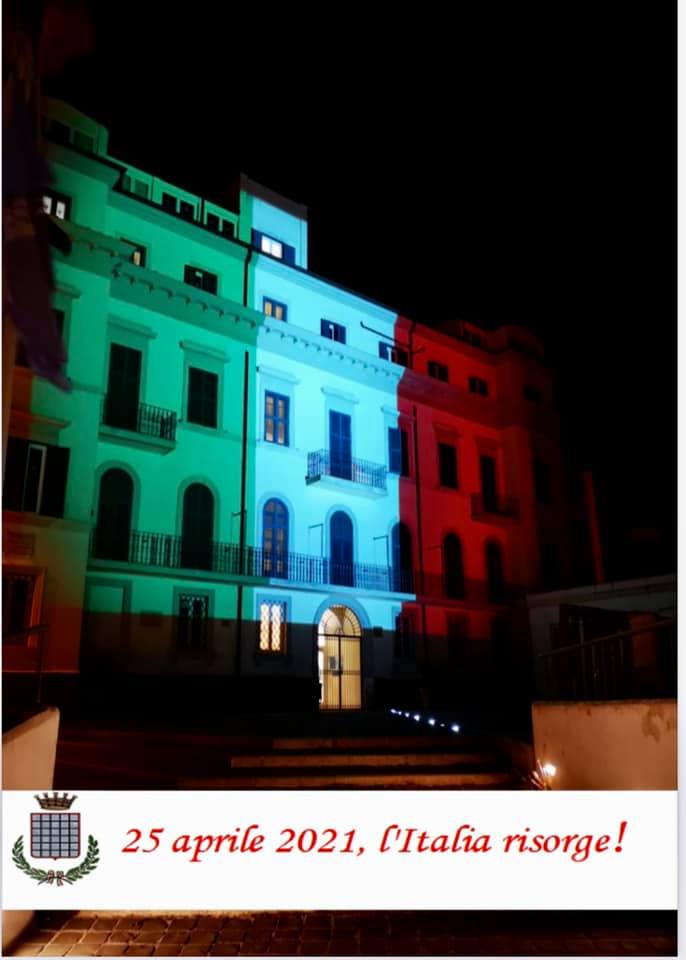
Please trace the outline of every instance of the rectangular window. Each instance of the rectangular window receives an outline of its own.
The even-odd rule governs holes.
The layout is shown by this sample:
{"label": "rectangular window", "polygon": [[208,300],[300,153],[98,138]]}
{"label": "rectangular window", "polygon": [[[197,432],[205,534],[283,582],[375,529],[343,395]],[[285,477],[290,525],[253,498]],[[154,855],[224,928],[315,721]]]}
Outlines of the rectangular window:
{"label": "rectangular window", "polygon": [[206,219],[206,226],[214,232],[219,232],[220,226],[220,220],[217,215],[212,213],[208,213]]}
{"label": "rectangular window", "polygon": [[428,375],[433,378],[444,382],[448,382],[448,367],[445,365],[436,361],[429,361],[428,366]]}
{"label": "rectangular window", "polygon": [[221,226],[221,233],[225,236],[234,237],[235,233],[234,224],[229,220],[223,220]]}
{"label": "rectangular window", "polygon": [[94,150],[94,141],[93,137],[77,130],[78,131],[74,131],[74,146],[82,151],[92,153]]}
{"label": "rectangular window", "polygon": [[541,393],[539,389],[533,386],[529,385],[525,385],[523,388],[523,394],[524,398],[533,403],[537,404],[541,402]]}
{"label": "rectangular window", "polygon": [[409,463],[409,452],[408,435],[407,430],[399,427],[388,429],[389,459],[389,472],[405,477],[410,476]]}
{"label": "rectangular window", "polygon": [[286,609],[286,602],[280,601],[262,600],[260,604],[260,618],[259,649],[260,653],[284,653],[286,646],[286,628],[287,624]]}
{"label": "rectangular window", "polygon": [[181,200],[179,213],[181,218],[189,221],[193,221],[195,216],[195,210],[194,205],[187,201]]}
{"label": "rectangular window", "polygon": [[161,204],[163,209],[169,212],[176,214],[177,212],[177,198],[173,195],[163,191]]}
{"label": "rectangular window", "polygon": [[483,507],[486,512],[497,513],[499,506],[496,461],[494,457],[486,455],[480,455],[481,486],[483,499]]}
{"label": "rectangular window", "polygon": [[404,611],[397,614],[395,620],[394,651],[395,658],[406,660],[412,660],[415,658],[416,646],[416,625],[414,612],[410,611]]}
{"label": "rectangular window", "polygon": [[551,488],[550,471],[548,465],[542,461],[536,460],[534,463],[534,486],[536,499],[539,503],[546,504],[550,503],[551,499]]}
{"label": "rectangular window", "polygon": [[71,198],[66,195],[53,190],[44,190],[43,195],[43,209],[46,214],[62,220],[69,220],[71,217]]}
{"label": "rectangular window", "polygon": [[488,383],[484,380],[477,377],[470,377],[468,382],[469,384],[469,391],[471,392],[485,397],[489,394]]}
{"label": "rectangular window", "polygon": [[218,279],[217,275],[207,271],[188,265],[184,267],[184,282],[212,294],[217,294]]}
{"label": "rectangular window", "polygon": [[402,366],[408,367],[408,355],[407,350],[384,341],[379,341],[379,355],[381,359],[384,359]]}
{"label": "rectangular window", "polygon": [[321,318],[320,325],[321,336],[343,344],[346,344],[346,329],[343,325]]}
{"label": "rectangular window", "polygon": [[278,445],[289,446],[289,398],[267,390],[265,394],[265,440]]}
{"label": "rectangular window", "polygon": [[209,615],[209,596],[205,594],[180,594],[178,600],[179,604],[177,622],[177,636],[178,646],[182,649],[192,651],[205,650],[207,647]]}
{"label": "rectangular window", "polygon": [[283,246],[282,242],[262,234],[261,238],[260,247],[262,252],[279,259],[283,259]]}
{"label": "rectangular window", "polygon": [[286,305],[270,298],[264,297],[263,300],[263,313],[268,317],[281,321],[286,321],[287,317],[287,309]]}
{"label": "rectangular window", "polygon": [[121,241],[133,247],[131,255],[131,262],[135,265],[145,267],[146,263],[146,249],[145,247],[127,239],[122,237]]}
{"label": "rectangular window", "polygon": [[147,200],[149,196],[149,185],[145,181],[137,180],[134,183],[134,191],[135,195]]}
{"label": "rectangular window", "polygon": [[8,436],[3,493],[3,507],[10,510],[37,513],[47,516],[63,517],[69,457],[69,449],[48,444],[35,443],[23,438]]}
{"label": "rectangular window", "polygon": [[33,574],[16,572],[3,571],[2,590],[3,642],[26,644],[30,638],[22,632],[32,625],[33,605],[37,577]]}
{"label": "rectangular window", "polygon": [[439,469],[439,483],[441,487],[457,489],[458,485],[457,466],[457,450],[452,444],[440,443],[438,445]]}
{"label": "rectangular window", "polygon": [[217,424],[218,374],[191,366],[188,370],[188,392],[187,421],[209,427],[216,428]]}

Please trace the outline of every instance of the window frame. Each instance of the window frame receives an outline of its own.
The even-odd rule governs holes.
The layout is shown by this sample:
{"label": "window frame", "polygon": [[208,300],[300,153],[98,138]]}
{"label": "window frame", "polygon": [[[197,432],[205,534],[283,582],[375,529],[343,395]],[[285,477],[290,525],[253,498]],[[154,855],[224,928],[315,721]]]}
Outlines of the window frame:
{"label": "window frame", "polygon": [[[256,621],[257,625],[256,652],[259,657],[273,657],[286,656],[288,649],[288,631],[290,616],[290,603],[288,598],[277,596],[273,594],[257,594],[256,599]],[[280,645],[276,648],[272,645],[272,630],[273,626],[272,611],[273,606],[280,606],[282,610]],[[267,647],[262,647],[262,609],[266,604],[269,608],[269,634]]]}
{"label": "window frame", "polygon": [[380,340],[378,346],[380,359],[394,363],[405,368],[409,368],[409,352],[403,347],[401,347],[394,343],[392,344],[386,341]]}
{"label": "window frame", "polygon": [[[343,324],[324,318],[320,318],[320,335],[324,338],[345,345],[347,342],[347,328]],[[331,335],[324,331],[329,328]]]}
{"label": "window frame", "polygon": [[[441,489],[450,490],[459,490],[459,474],[458,453],[456,444],[442,439],[438,439],[437,444],[438,480],[438,484]],[[441,451],[443,448],[453,451],[454,477],[454,483],[448,483],[444,477],[443,462]]]}
{"label": "window frame", "polygon": [[[280,394],[269,388],[265,388],[264,392],[263,417],[264,422],[263,433],[263,439],[268,443],[281,447],[290,447],[290,397],[284,394]],[[284,426],[285,442],[279,442],[277,438],[277,428],[282,422]],[[277,416],[278,402],[283,400],[285,407],[285,417],[281,418]],[[268,416],[267,409],[267,401],[270,396],[274,402],[274,411],[271,417]],[[267,424],[268,420],[272,420],[273,439],[270,440],[267,435]]]}
{"label": "window frame", "polygon": [[[71,221],[71,217],[73,198],[69,196],[49,187],[42,190],[43,211],[46,215],[54,217],[59,220],[67,221]],[[62,203],[66,206],[64,216],[59,216],[56,209],[58,203]],[[46,209],[46,200],[50,200],[50,209]]]}
{"label": "window frame", "polygon": [[480,377],[474,376],[470,376],[468,379],[468,384],[469,392],[473,394],[485,397],[489,396],[489,385],[487,381]]}
{"label": "window frame", "polygon": [[[185,418],[188,423],[208,429],[215,430],[219,429],[220,425],[220,417],[219,413],[220,401],[220,374],[217,372],[198,365],[194,362],[189,361],[187,366],[185,408]],[[214,377],[216,383],[214,417],[214,423],[201,422],[191,418],[191,385],[194,373],[199,373],[208,376]],[[203,395],[203,406],[205,399]]]}
{"label": "window frame", "polygon": [[[184,271],[183,282],[193,288],[201,290],[206,293],[217,296],[219,295],[219,275],[202,267],[199,267],[193,264],[184,263]],[[189,271],[193,271],[197,274],[202,275],[202,285],[191,282],[188,278]],[[214,289],[208,289],[205,285],[207,278],[213,278],[214,282]]]}
{"label": "window frame", "polygon": [[[287,322],[288,308],[286,304],[271,297],[264,295],[263,300],[262,311],[264,315],[270,319],[280,322]],[[280,318],[276,316],[274,310],[278,308],[281,308],[283,316]],[[268,314],[267,310],[267,305],[271,306],[273,312]]]}
{"label": "window frame", "polygon": [[429,377],[443,383],[449,383],[449,369],[447,365],[435,360],[429,360],[427,364],[427,373]]}
{"label": "window frame", "polygon": [[[214,591],[203,589],[194,590],[189,586],[174,587],[173,607],[175,623],[174,636],[174,645],[177,655],[201,655],[211,652],[212,631],[211,627],[214,617]],[[196,647],[181,643],[181,631],[180,626],[181,616],[180,612],[182,598],[186,596],[201,597],[207,599],[207,610],[205,620],[204,634],[202,646]]]}

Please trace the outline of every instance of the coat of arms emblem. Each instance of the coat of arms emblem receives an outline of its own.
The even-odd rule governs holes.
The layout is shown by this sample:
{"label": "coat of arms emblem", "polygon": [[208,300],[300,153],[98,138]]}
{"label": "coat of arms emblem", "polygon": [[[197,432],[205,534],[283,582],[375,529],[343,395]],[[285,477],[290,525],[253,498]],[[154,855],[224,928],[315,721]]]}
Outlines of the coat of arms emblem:
{"label": "coat of arms emblem", "polygon": [[[46,792],[43,796],[35,795],[41,812],[31,812],[30,823],[30,858],[46,860],[77,859],[81,853],[81,815],[71,809],[76,797],[54,792],[51,797]],[[19,837],[12,850],[13,861],[18,868],[40,884],[70,885],[95,869],[99,861],[99,851],[97,841],[89,834],[85,858],[75,866],[65,870],[49,870],[31,865],[24,854],[24,837]]]}

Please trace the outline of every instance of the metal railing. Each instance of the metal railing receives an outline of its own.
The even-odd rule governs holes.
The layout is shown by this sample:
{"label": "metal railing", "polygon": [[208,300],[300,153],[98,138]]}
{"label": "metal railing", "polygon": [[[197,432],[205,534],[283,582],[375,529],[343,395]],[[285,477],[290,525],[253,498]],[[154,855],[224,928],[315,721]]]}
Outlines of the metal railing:
{"label": "metal railing", "polygon": [[329,476],[344,479],[382,491],[386,491],[386,466],[355,458],[332,456],[331,452],[326,449],[308,453],[307,481],[311,482],[323,476]]}
{"label": "metal railing", "polygon": [[483,494],[472,494],[471,499],[471,510],[473,518],[484,516],[500,517],[510,519],[517,519],[519,516],[519,503],[517,499],[512,497],[504,498],[497,496],[489,496],[485,497]]}
{"label": "metal railing", "polygon": [[560,647],[537,654],[537,694],[540,700],[618,700],[645,697],[676,697],[677,673],[676,627],[673,619],[657,621],[614,634]]}
{"label": "metal railing", "polygon": [[174,442],[176,437],[177,416],[175,412],[145,403],[139,403],[134,407],[127,409],[123,408],[120,401],[106,394],[103,405],[102,421],[104,425]]}

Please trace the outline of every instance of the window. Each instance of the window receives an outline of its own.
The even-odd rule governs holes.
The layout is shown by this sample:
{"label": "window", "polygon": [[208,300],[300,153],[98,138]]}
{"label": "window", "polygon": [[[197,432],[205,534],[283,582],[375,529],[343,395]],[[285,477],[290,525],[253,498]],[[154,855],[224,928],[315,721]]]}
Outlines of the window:
{"label": "window", "polygon": [[[29,367],[24,344],[22,340],[18,338],[15,360],[15,365],[24,368]],[[60,337],[64,338],[64,311],[57,309],[53,309],[54,317]]]}
{"label": "window", "polygon": [[286,578],[288,574],[288,511],[285,505],[281,500],[272,498],[263,507],[263,530],[262,539],[263,561],[263,575]]}
{"label": "window", "polygon": [[489,391],[488,384],[485,380],[477,377],[469,377],[468,383],[470,392],[476,394],[483,396],[488,396]]}
{"label": "window", "polygon": [[270,298],[264,297],[263,300],[263,312],[266,316],[279,321],[286,321],[287,317],[287,309],[286,305]]}
{"label": "window", "polygon": [[455,599],[463,598],[465,594],[465,587],[463,563],[461,543],[458,537],[453,533],[449,533],[444,537],[443,546],[444,586],[446,596]]}
{"label": "window", "polygon": [[48,444],[36,443],[29,440],[10,436],[7,443],[3,497],[3,507],[10,510],[30,512],[55,517],[63,517],[69,456],[69,449]]}
{"label": "window", "polygon": [[351,433],[351,415],[330,409],[329,414],[330,471],[332,476],[349,480],[353,480]]}
{"label": "window", "polygon": [[193,221],[195,216],[195,209],[193,204],[187,201],[181,200],[179,214],[180,212],[180,217],[186,220]]}
{"label": "window", "polygon": [[206,219],[206,226],[214,232],[219,232],[220,228],[220,219],[217,215],[212,213],[208,213]]}
{"label": "window", "polygon": [[457,468],[457,450],[452,444],[440,443],[438,445],[439,469],[439,485],[446,488],[457,489],[458,485]]}
{"label": "window", "polygon": [[260,604],[260,619],[259,652],[264,653],[284,653],[286,646],[286,603],[282,601],[262,600]]}
{"label": "window", "polygon": [[264,253],[281,260],[290,265],[295,265],[295,247],[253,229],[252,234],[252,238],[253,246]]}
{"label": "window", "polygon": [[397,474],[404,477],[409,477],[410,473],[409,464],[409,452],[408,435],[407,430],[399,427],[390,427],[388,431],[389,461],[389,472]]}
{"label": "window", "polygon": [[321,324],[320,328],[321,332],[321,336],[343,344],[346,344],[346,329],[343,325],[323,319],[321,319]]}
{"label": "window", "polygon": [[523,388],[523,394],[524,398],[533,403],[537,404],[541,402],[541,394],[540,390],[536,387],[529,385],[525,385]]}
{"label": "window", "polygon": [[74,132],[74,146],[82,151],[92,153],[94,150],[94,138],[78,130]]}
{"label": "window", "polygon": [[144,199],[148,199],[149,195],[149,185],[144,181],[138,180],[134,181],[133,191],[136,195]]}
{"label": "window", "polygon": [[218,279],[217,275],[207,271],[188,265],[184,267],[184,281],[188,284],[212,294],[217,294]]}
{"label": "window", "polygon": [[484,511],[491,513],[497,513],[499,508],[499,501],[497,485],[497,478],[496,461],[494,457],[487,455],[480,455],[480,465],[481,483],[483,506]]}
{"label": "window", "polygon": [[330,522],[330,582],[334,584],[354,586],[353,552],[353,528],[351,518],[342,511],[336,511],[332,516]]}
{"label": "window", "polygon": [[209,427],[216,428],[217,420],[218,374],[192,366],[188,370],[188,391],[187,418],[189,422]]}
{"label": "window", "polygon": [[408,367],[408,354],[406,350],[402,348],[380,340],[379,345],[379,355],[381,359],[384,359],[402,366]]}
{"label": "window", "polygon": [[233,237],[235,232],[234,224],[229,220],[223,220],[221,227],[221,233],[226,236]]}
{"label": "window", "polygon": [[97,519],[93,547],[93,555],[99,558],[125,561],[129,559],[131,532],[133,497],[134,489],[132,475],[120,468],[112,468],[104,472],[100,480]]}
{"label": "window", "polygon": [[139,403],[142,361],[143,357],[142,351],[112,342],[110,349],[107,390],[103,412],[103,422],[110,426],[131,431],[137,431],[139,424]]}
{"label": "window", "polygon": [[534,460],[534,487],[536,500],[542,504],[549,504],[551,501],[551,488],[550,471],[548,466],[545,462],[538,460]]}
{"label": "window", "polygon": [[404,523],[396,523],[392,529],[391,535],[392,589],[397,592],[412,592],[413,588],[412,565],[412,542],[410,530]]}
{"label": "window", "polygon": [[504,580],[502,552],[500,544],[494,541],[489,541],[486,546],[486,565],[487,587],[488,601],[494,603],[500,603],[504,602],[505,587]]}
{"label": "window", "polygon": [[52,190],[45,190],[43,193],[43,208],[45,213],[58,219],[67,220],[71,219],[71,198],[65,195]]}
{"label": "window", "polygon": [[180,649],[190,651],[201,651],[207,648],[209,616],[209,596],[205,594],[198,594],[180,593],[178,597],[177,642]]}
{"label": "window", "polygon": [[265,432],[264,436],[266,441],[284,446],[289,446],[289,398],[270,391],[265,391]]}
{"label": "window", "polygon": [[406,660],[412,660],[415,658],[416,646],[416,619],[413,611],[402,611],[397,614],[395,620],[394,651],[395,658]]}
{"label": "window", "polygon": [[428,366],[428,375],[433,378],[444,382],[448,382],[448,367],[445,365],[436,361],[429,361]]}
{"label": "window", "polygon": [[33,625],[33,609],[37,578],[35,574],[15,571],[3,571],[2,590],[2,616],[3,642],[26,644],[31,638],[22,632]]}
{"label": "window", "polygon": [[145,267],[146,263],[146,248],[127,239],[122,237],[121,240],[132,247],[131,262],[137,266]]}
{"label": "window", "polygon": [[213,569],[213,545],[215,504],[214,496],[209,488],[201,483],[192,483],[185,490],[183,500],[181,547],[181,566],[188,569],[207,570]]}
{"label": "window", "polygon": [[161,204],[164,209],[169,212],[176,214],[177,210],[177,198],[173,195],[163,191]]}
{"label": "window", "polygon": [[260,247],[261,251],[279,259],[283,259],[283,244],[279,241],[264,235],[261,236]]}

